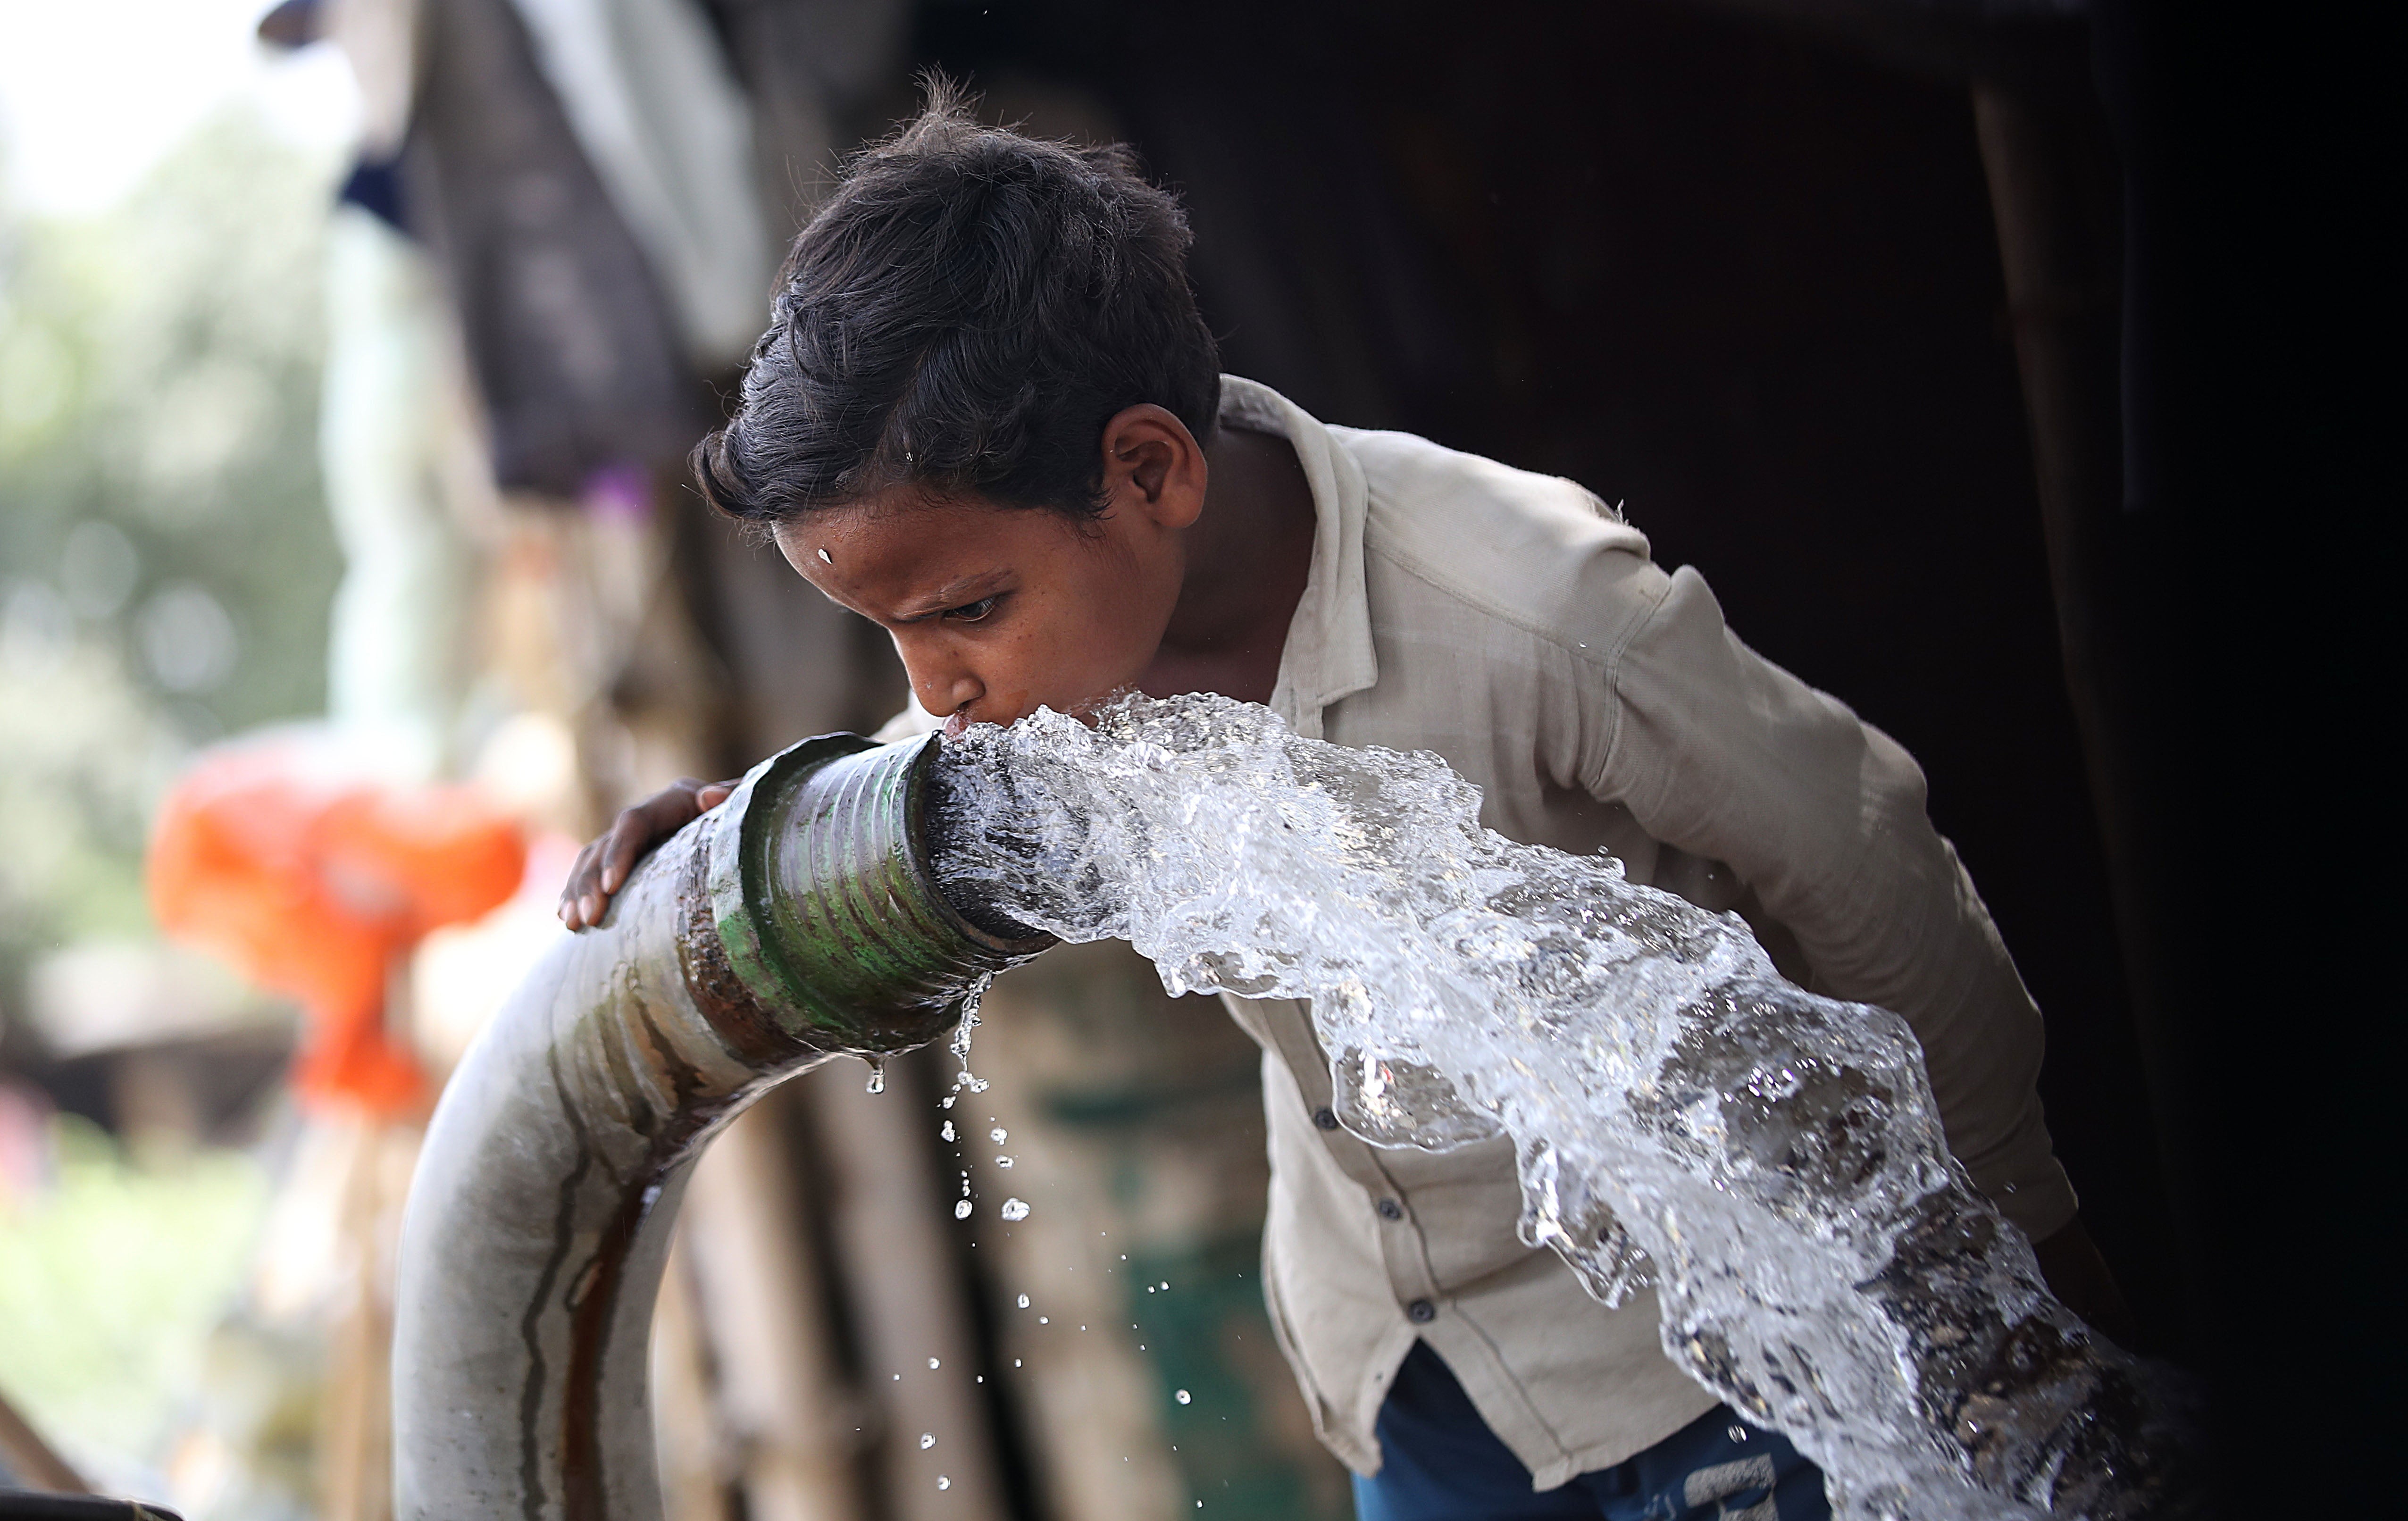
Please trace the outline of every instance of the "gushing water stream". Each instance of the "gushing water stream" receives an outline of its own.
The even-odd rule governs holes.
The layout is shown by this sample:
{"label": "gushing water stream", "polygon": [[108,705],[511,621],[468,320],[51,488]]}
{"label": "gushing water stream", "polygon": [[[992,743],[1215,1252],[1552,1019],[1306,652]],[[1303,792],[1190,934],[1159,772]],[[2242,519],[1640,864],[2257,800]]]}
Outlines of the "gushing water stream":
{"label": "gushing water stream", "polygon": [[2045,1513],[2104,1519],[2175,1514],[2184,1428],[2158,1375],[2099,1337],[2047,1294],[2027,1241],[1981,1198],[1946,1150],[1917,1043],[1893,1013],[1814,996],[1781,979],[1742,922],[1624,879],[1619,862],[1517,844],[1478,825],[1478,793],[1431,755],[1340,747],[1294,736],[1267,708],[1198,696],[1119,703],[1091,725],[1049,710],[952,742],[939,780],[939,870],[950,897],[1075,941],[1122,938],[1155,962],[1168,989],[1308,998],[1348,1127],[1375,1143],[1443,1150],[1506,1130],[1517,1142],[1526,1241],[1552,1246],[1608,1306],[1650,1281],[1658,1286],[1664,1348],[1679,1366],[1753,1421],[1781,1429],[1823,1468],[1836,1512],[1848,1517],[1999,1518]]}

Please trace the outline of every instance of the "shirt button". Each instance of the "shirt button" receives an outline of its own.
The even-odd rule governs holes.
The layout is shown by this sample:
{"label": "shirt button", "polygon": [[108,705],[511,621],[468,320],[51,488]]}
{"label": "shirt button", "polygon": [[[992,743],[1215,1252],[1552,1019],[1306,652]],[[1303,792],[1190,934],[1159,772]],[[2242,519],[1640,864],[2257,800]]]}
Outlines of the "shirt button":
{"label": "shirt button", "polygon": [[1428,1324],[1436,1318],[1437,1312],[1435,1307],[1428,1299],[1415,1299],[1406,1309],[1410,1320],[1417,1324]]}
{"label": "shirt button", "polygon": [[1324,1131],[1334,1130],[1339,1127],[1339,1122],[1331,1109],[1325,1107],[1317,1110],[1313,1115],[1313,1123]]}
{"label": "shirt button", "polygon": [[1376,1206],[1378,1213],[1383,1218],[1392,1221],[1401,1218],[1403,1212],[1399,1204],[1393,1198],[1381,1198]]}

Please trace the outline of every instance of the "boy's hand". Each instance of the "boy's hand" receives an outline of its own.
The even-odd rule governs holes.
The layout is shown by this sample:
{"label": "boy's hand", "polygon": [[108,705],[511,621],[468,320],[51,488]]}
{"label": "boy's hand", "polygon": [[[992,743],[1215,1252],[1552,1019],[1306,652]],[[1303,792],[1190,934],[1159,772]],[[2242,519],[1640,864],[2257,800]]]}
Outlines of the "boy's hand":
{"label": "boy's hand", "polygon": [[622,888],[642,856],[691,821],[727,799],[737,785],[735,782],[706,783],[686,777],[650,797],[621,811],[609,831],[583,848],[571,868],[556,911],[563,924],[574,932],[599,924],[610,897]]}

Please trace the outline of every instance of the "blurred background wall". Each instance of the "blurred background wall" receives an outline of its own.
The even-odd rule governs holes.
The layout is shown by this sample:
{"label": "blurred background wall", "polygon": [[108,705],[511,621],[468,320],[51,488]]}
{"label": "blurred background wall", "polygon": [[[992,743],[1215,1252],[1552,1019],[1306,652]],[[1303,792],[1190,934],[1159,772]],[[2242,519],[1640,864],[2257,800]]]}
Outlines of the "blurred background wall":
{"label": "blurred background wall", "polygon": [[[158,799],[264,727],[388,800],[454,785],[516,832],[524,884],[474,922],[395,930],[372,1018],[436,1080],[542,944],[567,853],[620,806],[679,775],[722,776],[812,732],[877,726],[905,696],[892,652],[698,506],[681,460],[735,387],[778,258],[846,152],[910,112],[922,67],[968,79],[990,118],[1079,140],[1128,139],[1190,207],[1196,282],[1226,361],[1334,423],[1404,429],[1587,484],[1649,534],[1660,562],[1700,566],[1751,643],[1906,742],[2049,1020],[2049,1119],[2091,1224],[2157,1350],[2200,1357],[2197,1259],[2170,879],[2165,561],[2128,453],[2134,332],[2130,164],[2151,22],[2130,7],[1683,0],[1447,7],[949,0],[314,0],[59,6],[0,8],[0,1392],[88,1479],[209,1515],[380,1516],[379,1273],[423,1102],[290,1093],[287,1061],[330,1038],[319,1007],[161,936],[141,868]],[[655,1409],[676,1517],[1343,1516],[1343,1476],[1312,1442],[1252,1283],[1265,1177],[1252,1048],[1211,1005],[1169,998],[1125,950],[1054,955],[998,984],[968,1065],[924,1052],[871,1092],[852,1062],[793,1083],[721,1141],[695,1183],[655,1333]]]}

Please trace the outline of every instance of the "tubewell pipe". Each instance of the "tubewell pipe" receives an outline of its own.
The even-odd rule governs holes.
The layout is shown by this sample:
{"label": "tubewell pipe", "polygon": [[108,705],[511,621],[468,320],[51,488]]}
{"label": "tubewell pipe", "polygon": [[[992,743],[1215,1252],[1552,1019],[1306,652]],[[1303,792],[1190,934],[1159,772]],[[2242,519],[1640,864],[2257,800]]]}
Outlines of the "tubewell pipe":
{"label": "tubewell pipe", "polygon": [[939,893],[928,867],[926,800],[937,739],[885,746],[843,734],[806,741],[756,767],[723,806],[688,825],[637,869],[598,927],[562,940],[463,1058],[434,1114],[406,1207],[395,1290],[394,1370],[395,1507],[400,1520],[656,1521],[662,1513],[645,1387],[649,1326],[679,1200],[693,1162],[719,1127],[777,1083],[838,1054],[881,1056],[924,1044],[958,1021],[963,998],[980,980],[1047,947],[1052,939],[1000,937],[968,921]]}

